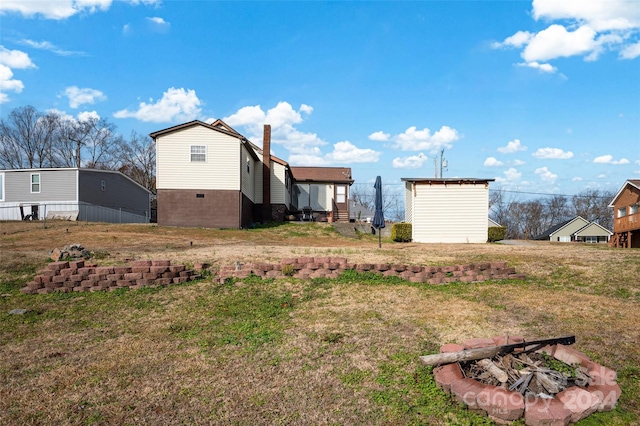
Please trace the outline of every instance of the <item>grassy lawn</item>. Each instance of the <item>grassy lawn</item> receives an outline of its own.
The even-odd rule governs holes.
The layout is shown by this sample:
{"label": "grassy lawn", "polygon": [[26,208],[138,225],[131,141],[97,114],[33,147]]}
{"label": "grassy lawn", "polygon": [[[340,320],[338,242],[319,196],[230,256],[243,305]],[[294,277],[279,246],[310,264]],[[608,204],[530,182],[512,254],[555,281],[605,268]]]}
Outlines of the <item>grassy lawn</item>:
{"label": "grassy lawn", "polygon": [[[311,424],[413,424],[472,425],[493,424],[488,418],[468,411],[436,387],[429,367],[420,366],[418,356],[437,352],[441,344],[503,334],[542,338],[576,334],[576,348],[602,364],[617,371],[623,394],[615,411],[592,415],[580,425],[626,425],[640,423],[640,252],[592,245],[536,243],[528,246],[399,244],[384,240],[380,250],[376,236],[362,235],[357,239],[342,238],[327,224],[288,224],[243,231],[166,228],[148,225],[74,224],[55,221],[45,228],[39,223],[0,223],[0,424]],[[216,283],[209,276],[196,282],[164,288],[102,293],[23,295],[18,290],[46,265],[49,250],[78,242],[95,253],[99,264],[122,264],[128,259],[169,259],[175,263],[209,262],[215,267],[250,261],[278,262],[283,256],[343,256],[354,262],[452,265],[483,261],[504,261],[529,277],[524,281],[498,281],[469,284],[425,285],[366,274],[347,273],[335,280],[257,279]],[[8,315],[10,309],[28,309],[25,315]]]}

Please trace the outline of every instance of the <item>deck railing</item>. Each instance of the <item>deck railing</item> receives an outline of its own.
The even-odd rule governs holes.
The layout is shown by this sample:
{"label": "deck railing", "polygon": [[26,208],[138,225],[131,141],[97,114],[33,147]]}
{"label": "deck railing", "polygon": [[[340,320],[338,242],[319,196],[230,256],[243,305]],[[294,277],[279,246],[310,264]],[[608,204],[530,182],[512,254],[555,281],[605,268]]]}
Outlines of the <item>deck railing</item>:
{"label": "deck railing", "polygon": [[625,232],[640,229],[640,213],[633,214],[618,218],[615,218],[614,223],[614,232]]}

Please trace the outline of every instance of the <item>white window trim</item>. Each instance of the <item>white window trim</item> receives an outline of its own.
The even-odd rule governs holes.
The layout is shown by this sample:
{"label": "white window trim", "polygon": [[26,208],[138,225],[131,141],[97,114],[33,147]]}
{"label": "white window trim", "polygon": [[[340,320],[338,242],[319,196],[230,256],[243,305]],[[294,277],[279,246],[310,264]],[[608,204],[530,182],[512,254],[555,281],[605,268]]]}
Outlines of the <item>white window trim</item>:
{"label": "white window trim", "polygon": [[[205,145],[190,145],[190,163],[206,163],[207,161],[207,146]],[[204,160],[194,160],[193,157],[195,155],[204,155]],[[203,148],[205,152],[194,152],[193,149],[197,147],[198,148]]]}
{"label": "white window trim", "polygon": [[626,216],[626,212],[627,210],[626,206],[624,207],[618,208],[617,215],[618,218],[621,218]]}
{"label": "white window trim", "polygon": [[[42,186],[41,174],[39,173],[31,173],[30,176],[30,193],[34,194],[38,194],[41,193],[41,184]],[[38,187],[38,191],[33,191],[33,187],[34,183],[33,180],[33,176],[38,176],[38,184],[37,182]]]}

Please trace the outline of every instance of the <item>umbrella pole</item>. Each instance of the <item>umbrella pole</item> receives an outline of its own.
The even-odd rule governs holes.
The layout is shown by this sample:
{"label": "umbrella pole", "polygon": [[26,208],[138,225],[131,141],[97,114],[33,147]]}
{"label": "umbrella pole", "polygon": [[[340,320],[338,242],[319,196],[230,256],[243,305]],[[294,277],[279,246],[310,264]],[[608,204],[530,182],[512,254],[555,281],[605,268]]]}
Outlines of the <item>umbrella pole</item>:
{"label": "umbrella pole", "polygon": [[378,229],[379,243],[379,248],[381,248],[381,236],[380,229]]}

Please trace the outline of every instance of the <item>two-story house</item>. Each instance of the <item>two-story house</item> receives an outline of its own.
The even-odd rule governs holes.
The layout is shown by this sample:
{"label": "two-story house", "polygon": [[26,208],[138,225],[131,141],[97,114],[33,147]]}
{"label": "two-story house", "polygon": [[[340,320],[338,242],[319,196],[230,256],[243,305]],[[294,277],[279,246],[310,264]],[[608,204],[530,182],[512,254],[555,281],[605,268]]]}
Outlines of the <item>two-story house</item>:
{"label": "two-story house", "polygon": [[[257,222],[283,221],[287,215],[299,213],[307,204],[315,207],[316,216],[332,218],[340,215],[343,195],[348,198],[348,191],[338,190],[337,197],[334,188],[329,196],[323,191],[317,192],[304,205],[300,205],[300,196],[293,170],[290,164],[270,154],[271,130],[269,125],[264,125],[263,148],[258,147],[221,120],[209,124],[196,120],[149,134],[156,141],[156,183],[158,206],[158,224],[168,226],[219,228],[246,228]],[[319,168],[331,176],[339,174],[342,182],[352,184],[350,168]],[[327,186],[327,180],[317,181],[310,180],[304,182]],[[344,179],[347,173],[350,179]]]}
{"label": "two-story house", "polygon": [[630,248],[640,248],[640,213],[639,209],[640,203],[640,180],[627,180],[615,196],[609,205],[613,209],[614,219],[614,228],[610,243],[613,247]]}

